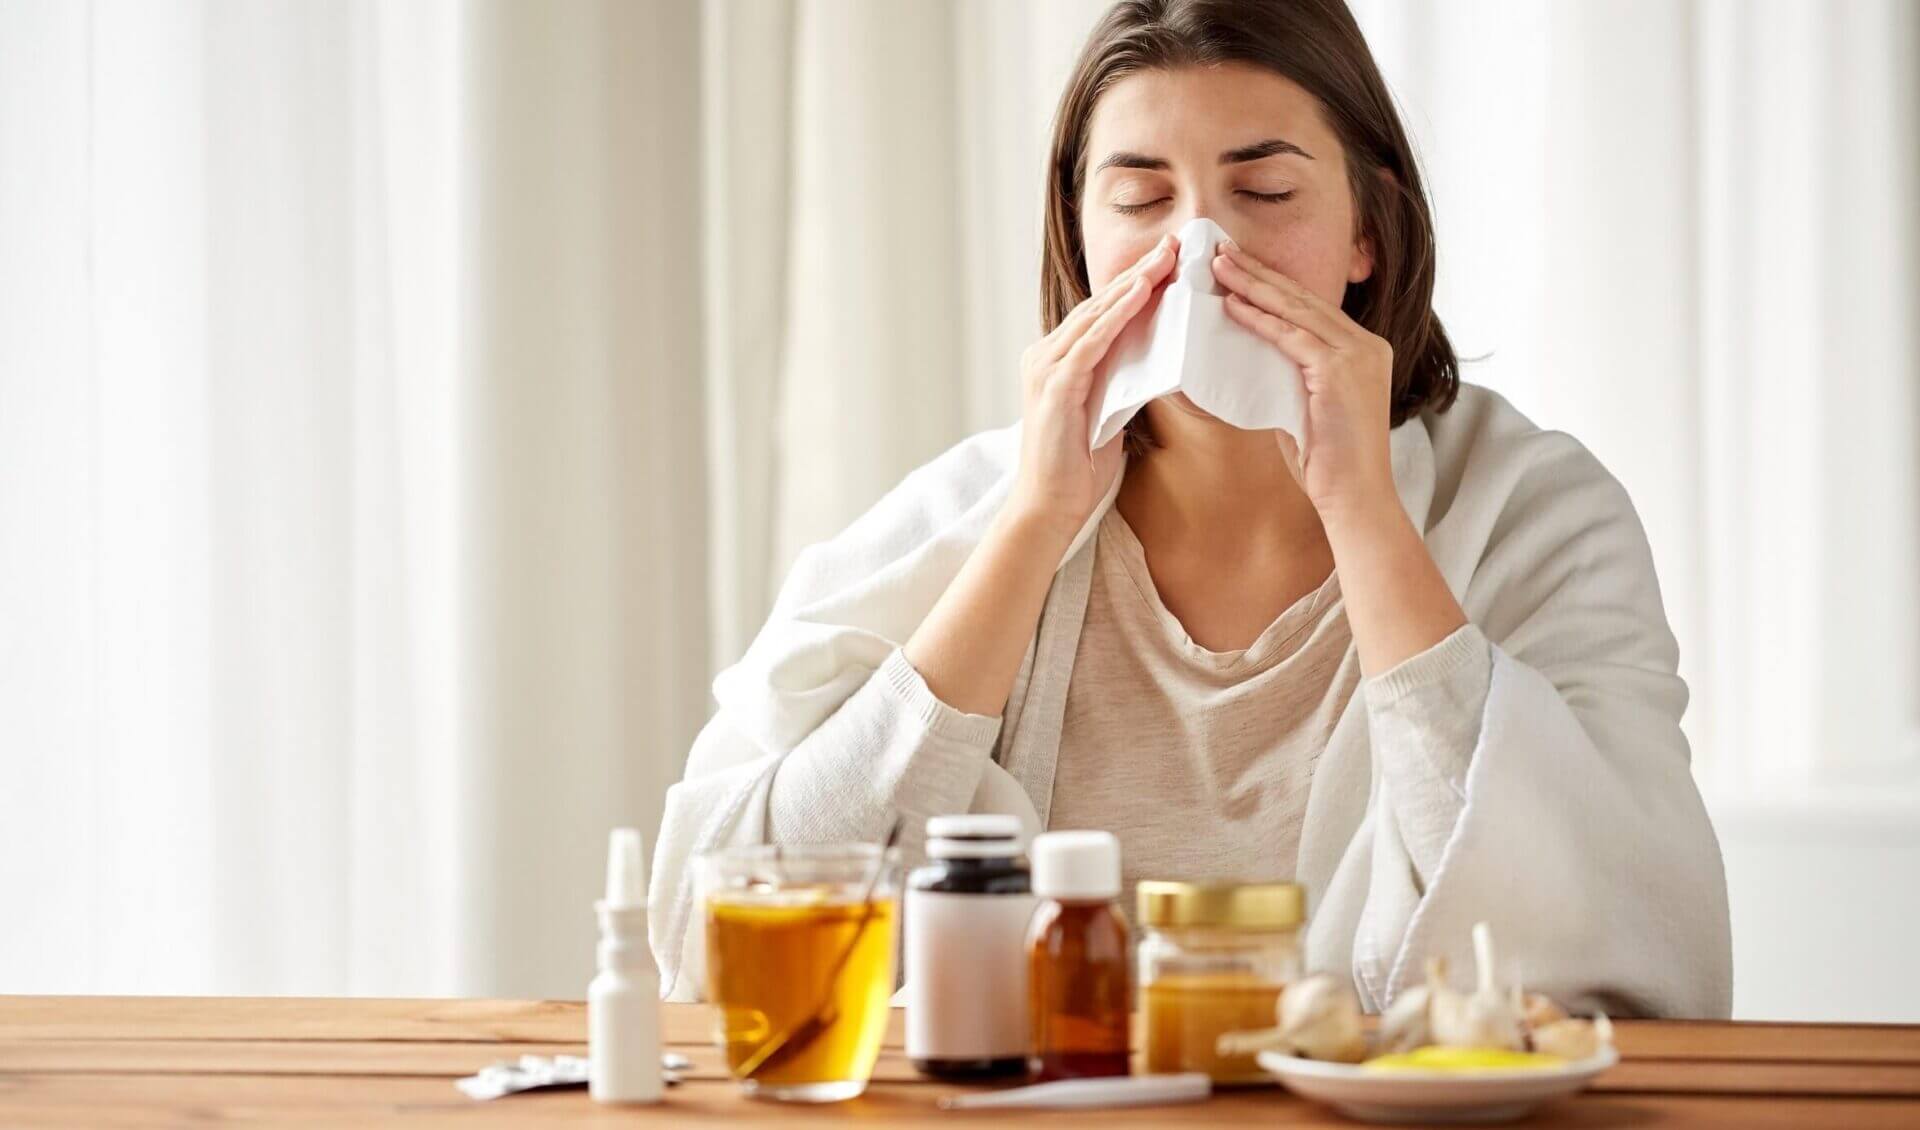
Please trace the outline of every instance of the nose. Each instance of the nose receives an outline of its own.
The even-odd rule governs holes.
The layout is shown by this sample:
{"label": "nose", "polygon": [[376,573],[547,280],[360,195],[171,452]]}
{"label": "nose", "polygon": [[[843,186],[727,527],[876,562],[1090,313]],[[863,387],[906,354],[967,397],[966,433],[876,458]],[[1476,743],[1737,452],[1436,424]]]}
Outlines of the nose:
{"label": "nose", "polygon": [[1227,239],[1238,241],[1241,237],[1230,225],[1213,212],[1203,207],[1190,207],[1172,210],[1175,214],[1169,217],[1169,224],[1165,234],[1179,235],[1194,219],[1206,218],[1225,233]]}
{"label": "nose", "polygon": [[1179,176],[1173,191],[1173,200],[1164,217],[1161,236],[1176,235],[1194,218],[1210,215],[1210,206],[1204,186],[1192,183],[1189,177]]}
{"label": "nose", "polygon": [[1231,210],[1222,204],[1218,207],[1197,188],[1191,188],[1179,195],[1174,207],[1169,210],[1167,233],[1176,234],[1195,218],[1208,218],[1227,233],[1228,238],[1238,240],[1241,236],[1230,224]]}

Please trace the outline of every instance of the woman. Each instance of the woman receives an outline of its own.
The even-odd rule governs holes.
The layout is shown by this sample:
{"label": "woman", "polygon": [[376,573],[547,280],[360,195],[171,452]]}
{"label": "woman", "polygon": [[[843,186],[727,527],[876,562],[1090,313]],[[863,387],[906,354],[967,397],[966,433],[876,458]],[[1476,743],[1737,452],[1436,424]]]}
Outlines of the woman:
{"label": "woman", "polygon": [[[1121,838],[1127,879],[1296,876],[1310,893],[1307,951],[1314,967],[1349,970],[1366,1006],[1383,1009],[1439,953],[1466,967],[1470,924],[1489,919],[1529,987],[1611,1014],[1726,1016],[1732,991],[1723,869],[1678,725],[1686,700],[1644,533],[1620,485],[1573,439],[1536,428],[1494,394],[1458,382],[1456,358],[1430,306],[1434,269],[1430,213],[1405,133],[1357,26],[1340,1],[1127,0],[1094,31],[1058,108],[1049,169],[1042,338],[1024,353],[1022,424],[971,438],[910,476],[840,536],[802,556],[749,654],[714,683],[721,709],[694,745],[685,780],[670,791],[654,877],[655,943],[671,996],[698,994],[701,950],[686,865],[694,853],[737,842],[876,839],[900,813],[913,851],[925,816],[954,811],[1014,811],[1038,827],[1107,827]],[[1232,428],[1177,394],[1149,403],[1115,441],[1088,456],[1100,361],[1174,267],[1173,232],[1205,215],[1237,241],[1211,262],[1232,318],[1298,367],[1307,392],[1304,437]]]}

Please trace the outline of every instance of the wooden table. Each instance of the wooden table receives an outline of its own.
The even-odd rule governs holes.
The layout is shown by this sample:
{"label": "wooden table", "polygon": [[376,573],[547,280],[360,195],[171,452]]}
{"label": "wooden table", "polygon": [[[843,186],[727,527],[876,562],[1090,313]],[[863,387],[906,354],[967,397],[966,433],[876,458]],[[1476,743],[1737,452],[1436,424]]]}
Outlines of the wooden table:
{"label": "wooden table", "polygon": [[[261,998],[0,997],[0,1127],[90,1127],[272,1123],[338,1126],[621,1125],[949,1124],[992,1120],[1064,1127],[1125,1124],[1177,1127],[1246,1123],[1264,1127],[1357,1125],[1273,1088],[1226,1092],[1198,1106],[1099,1112],[943,1112],[934,1100],[954,1088],[917,1079],[900,1053],[898,1014],[871,1090],[860,1100],[821,1107],[777,1105],[740,1098],[709,1041],[710,1015],[705,1006],[666,1005],[666,1043],[695,1062],[690,1081],[671,1090],[664,1108],[597,1106],[580,1090],[523,1094],[483,1103],[466,1100],[451,1082],[493,1061],[526,1053],[584,1055],[585,1007],[575,1002]],[[1920,1127],[1920,1026],[1820,1025],[1642,1021],[1617,1025],[1624,1061],[1585,1094],[1545,1106],[1528,1124],[1606,1127],[1734,1125],[1796,1127]]]}

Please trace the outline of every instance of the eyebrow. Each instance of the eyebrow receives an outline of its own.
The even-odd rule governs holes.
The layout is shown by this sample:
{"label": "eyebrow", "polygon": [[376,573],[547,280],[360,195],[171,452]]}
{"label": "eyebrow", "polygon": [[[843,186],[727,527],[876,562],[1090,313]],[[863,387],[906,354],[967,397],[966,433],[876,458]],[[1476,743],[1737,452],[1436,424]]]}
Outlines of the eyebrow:
{"label": "eyebrow", "polygon": [[[1250,162],[1277,155],[1294,155],[1313,160],[1312,155],[1293,143],[1281,138],[1272,138],[1257,143],[1222,152],[1217,160],[1220,165]],[[1095,174],[1110,167],[1150,170],[1165,170],[1171,167],[1166,159],[1127,151],[1117,151],[1108,155],[1094,170]]]}

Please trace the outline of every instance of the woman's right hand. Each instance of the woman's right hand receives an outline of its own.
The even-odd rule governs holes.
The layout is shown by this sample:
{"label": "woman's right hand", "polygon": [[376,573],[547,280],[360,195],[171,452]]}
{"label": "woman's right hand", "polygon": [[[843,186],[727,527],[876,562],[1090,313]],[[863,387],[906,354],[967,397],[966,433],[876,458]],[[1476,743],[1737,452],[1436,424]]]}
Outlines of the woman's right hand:
{"label": "woman's right hand", "polygon": [[1094,394],[1095,372],[1122,328],[1143,309],[1152,292],[1177,261],[1170,236],[1078,306],[1050,334],[1027,349],[1022,358],[1024,409],[1019,469],[1011,492],[990,529],[904,646],[904,655],[938,699],[965,713],[994,717],[1003,711],[1042,612],[1060,557],[1121,469],[1124,451],[1122,436],[1089,453],[1089,398]]}
{"label": "woman's right hand", "polygon": [[1078,305],[1053,331],[1029,347],[1021,357],[1024,404],[1020,465],[1005,513],[1071,541],[1118,474],[1124,459],[1124,433],[1090,454],[1091,405],[1097,370],[1121,331],[1145,307],[1157,284],[1169,274],[1177,260],[1176,240],[1169,234],[1144,256]]}

